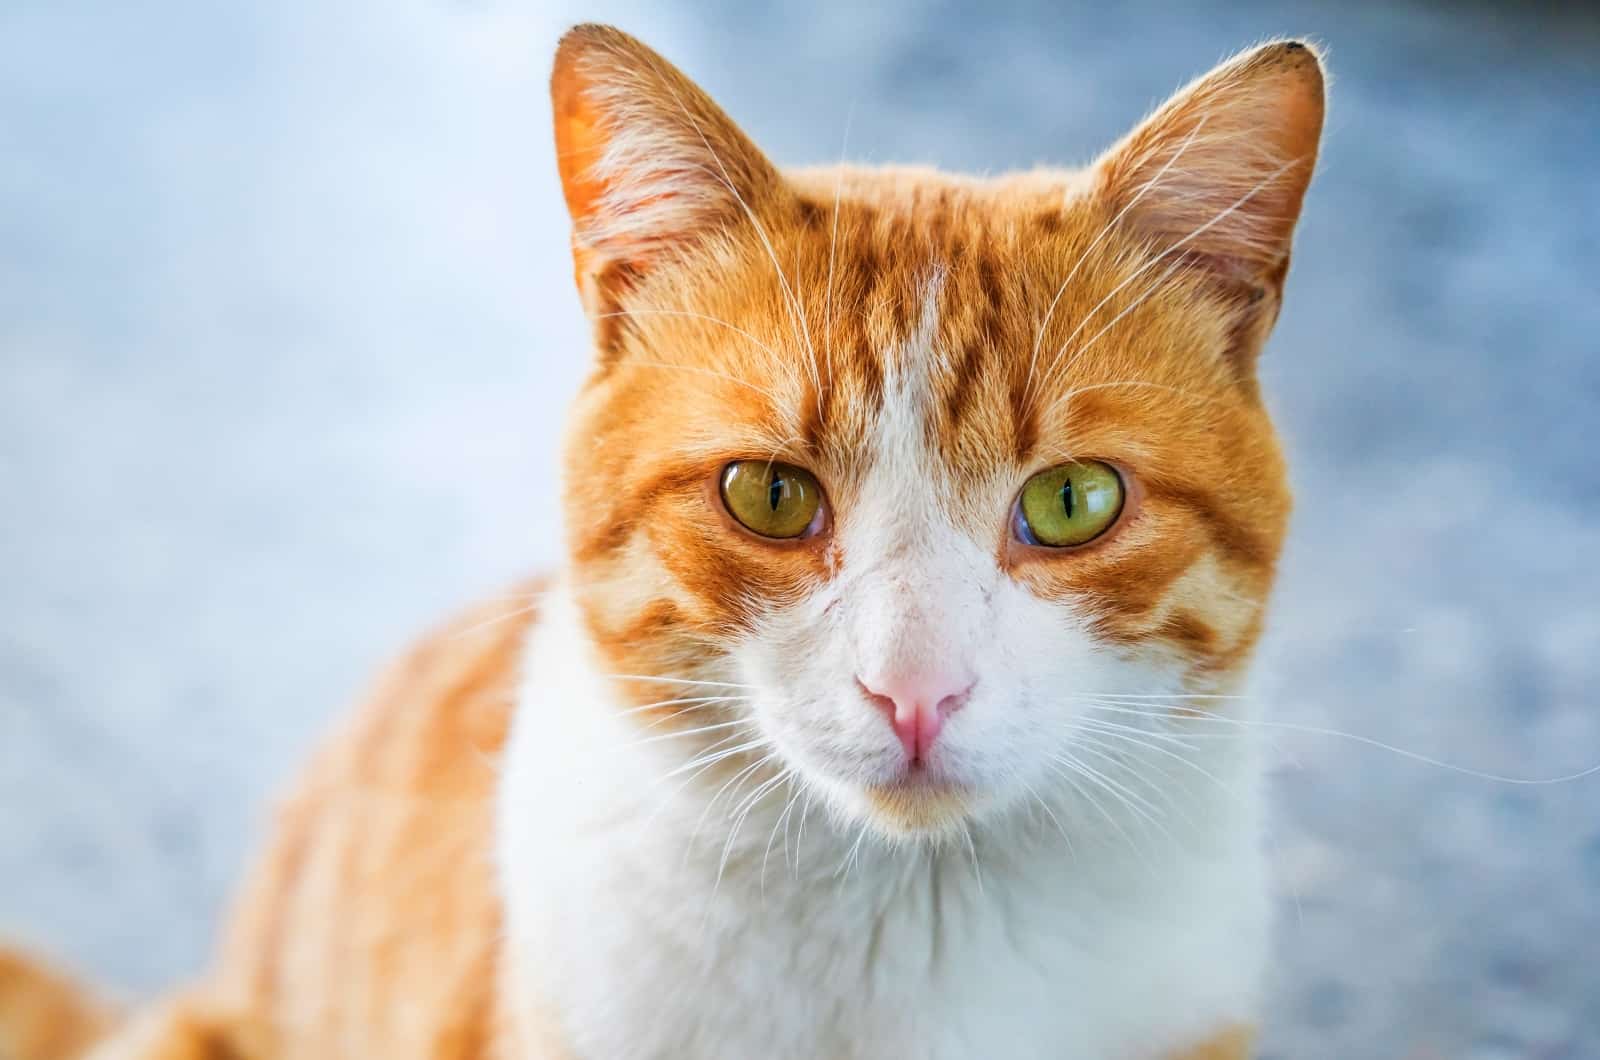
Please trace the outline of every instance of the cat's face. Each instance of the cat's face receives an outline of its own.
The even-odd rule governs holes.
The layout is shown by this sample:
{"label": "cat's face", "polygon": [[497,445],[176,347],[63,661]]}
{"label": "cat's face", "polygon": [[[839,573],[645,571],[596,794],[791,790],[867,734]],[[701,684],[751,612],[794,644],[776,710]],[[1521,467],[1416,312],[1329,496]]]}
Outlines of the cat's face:
{"label": "cat's face", "polygon": [[1198,81],[1086,173],[1043,172],[980,182],[925,172],[847,170],[779,175],[694,86],[646,48],[614,31],[583,27],[564,42],[554,81],[557,132],[581,288],[597,329],[597,367],[579,401],[567,450],[567,520],[574,584],[594,641],[633,703],[641,723],[682,734],[683,756],[788,770],[836,810],[892,836],[940,835],[1020,806],[1086,798],[1083,765],[1118,755],[1117,727],[1145,728],[1141,706],[1232,689],[1258,635],[1289,508],[1283,463],[1254,381],[1254,359],[1277,311],[1291,230],[1312,166],[1321,119],[1321,74],[1313,53],[1297,45],[1269,45]]}

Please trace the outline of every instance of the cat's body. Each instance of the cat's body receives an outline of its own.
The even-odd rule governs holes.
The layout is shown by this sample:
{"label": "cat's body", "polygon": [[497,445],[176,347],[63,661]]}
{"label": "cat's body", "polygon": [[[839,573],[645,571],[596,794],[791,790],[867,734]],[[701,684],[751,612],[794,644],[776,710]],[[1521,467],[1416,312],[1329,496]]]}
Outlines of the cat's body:
{"label": "cat's body", "polygon": [[552,89],[580,290],[596,327],[597,367],[574,411],[566,472],[569,564],[524,602],[476,613],[416,650],[310,770],[249,886],[218,970],[200,988],[105,1044],[104,1058],[236,1056],[435,1058],[1039,1058],[1229,1060],[1247,1055],[1268,937],[1255,754],[1236,692],[1259,629],[1289,506],[1281,461],[1254,383],[1253,360],[1276,314],[1292,228],[1321,130],[1321,69],[1302,44],[1266,45],[1193,85],[1091,169],[976,180],[910,170],[775,171],[696,87],[634,40],[589,26],[564,42]]}

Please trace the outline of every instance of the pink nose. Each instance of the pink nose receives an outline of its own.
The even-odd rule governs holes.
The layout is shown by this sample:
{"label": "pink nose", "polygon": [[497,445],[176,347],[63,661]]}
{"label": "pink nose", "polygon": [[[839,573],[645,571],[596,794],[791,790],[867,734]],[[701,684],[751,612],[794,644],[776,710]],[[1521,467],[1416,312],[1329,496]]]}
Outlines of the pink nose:
{"label": "pink nose", "polygon": [[888,717],[910,760],[917,763],[925,760],[948,716],[963,707],[968,700],[974,680],[962,673],[941,668],[930,668],[902,673],[888,673],[857,679],[868,696]]}

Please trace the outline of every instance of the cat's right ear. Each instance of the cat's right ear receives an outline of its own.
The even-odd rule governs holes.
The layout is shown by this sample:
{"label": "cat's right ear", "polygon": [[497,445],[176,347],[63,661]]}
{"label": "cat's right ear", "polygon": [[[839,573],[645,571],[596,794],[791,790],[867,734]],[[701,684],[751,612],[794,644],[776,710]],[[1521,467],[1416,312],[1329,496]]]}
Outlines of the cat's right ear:
{"label": "cat's right ear", "polygon": [[611,27],[591,24],[572,28],[559,43],[551,83],[556,151],[565,198],[573,221],[572,244],[578,287],[586,309],[597,321],[615,308],[619,293],[711,234],[754,217],[782,186],[775,168],[708,96],[669,62],[634,38]]}

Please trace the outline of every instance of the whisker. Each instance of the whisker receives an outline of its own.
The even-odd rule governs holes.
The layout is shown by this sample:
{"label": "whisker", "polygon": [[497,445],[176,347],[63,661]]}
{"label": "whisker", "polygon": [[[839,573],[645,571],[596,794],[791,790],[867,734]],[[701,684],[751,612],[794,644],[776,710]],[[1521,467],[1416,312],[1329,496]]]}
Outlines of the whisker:
{"label": "whisker", "polygon": [[855,866],[857,854],[866,836],[868,825],[864,822],[860,827],[856,839],[847,852],[839,867],[835,872],[835,876],[840,878],[841,887]]}
{"label": "whisker", "polygon": [[1124,700],[1240,700],[1252,698],[1244,695],[1187,693],[1179,694],[1137,694],[1094,692],[1073,693],[1073,694],[1092,698]]}
{"label": "whisker", "polygon": [[630,357],[626,363],[632,366],[648,367],[671,370],[676,370],[718,378],[761,394],[776,405],[782,405],[782,399],[771,390],[729,374],[701,366],[640,359]]}
{"label": "whisker", "polygon": [[1109,291],[1082,319],[1062,343],[1045,374],[1046,379],[1052,377],[1067,348],[1099,311],[1119,293],[1144,273],[1176,253],[1189,243],[1243,207],[1269,184],[1302,159],[1296,158],[1280,165],[1230,205],[1182,238],[1171,244],[1162,252],[1141,265]]}
{"label": "whisker", "polygon": [[449,640],[457,640],[497,625],[535,612],[543,601],[542,595],[529,603],[506,613],[481,621],[461,630],[455,632],[450,635]]}
{"label": "whisker", "polygon": [[803,308],[779,261],[766,229],[734,183],[724,164],[684,102],[669,85],[663,85],[677,104],[683,117],[693,129],[721,174],[721,180],[753,226],[773,266],[788,303],[792,326],[796,326],[797,338],[802,337],[809,352],[814,386],[820,391],[821,386],[815,349],[807,328]]}
{"label": "whisker", "polygon": [[[725,702],[748,702],[751,697],[741,696],[701,696],[663,700],[619,711],[617,716],[625,716],[652,711],[665,707],[683,704],[689,705],[686,709],[697,709],[703,706]],[[669,712],[668,717],[677,716],[681,711]],[[659,724],[659,721],[651,724]]]}
{"label": "whisker", "polygon": [[1024,406],[1031,401],[1038,356],[1044,336],[1059,302],[1072,279],[1098,246],[1116,227],[1123,217],[1139,203],[1150,190],[1154,188],[1184,153],[1203,127],[1209,115],[1202,114],[1191,132],[1171,157],[1101,229],[1069,270],[1057,290],[1037,331],[1030,358],[1023,398]]}
{"label": "whisker", "polygon": [[981,897],[984,892],[984,883],[977,851],[969,821],[962,819],[962,832],[968,852],[978,892]]}
{"label": "whisker", "polygon": [[1112,814],[1110,814],[1090,790],[1086,789],[1072,774],[1084,775],[1081,766],[1074,760],[1069,757],[1064,758],[1052,756],[1053,762],[1049,767],[1085,799],[1126,843],[1131,851],[1148,863],[1149,857],[1147,852],[1142,851]]}
{"label": "whisker", "polygon": [[1136,387],[1156,389],[1168,392],[1207,404],[1223,404],[1220,399],[1167,385],[1143,380],[1122,380],[1085,385],[1073,388],[1059,397],[1048,407],[1047,412],[1052,411],[1061,405],[1082,394],[1098,390],[1122,387]]}
{"label": "whisker", "polygon": [[[1127,749],[1161,751],[1163,749],[1123,733],[1090,728],[1086,732],[1081,730],[1076,735],[1076,739],[1111,752],[1132,778],[1144,784],[1154,792],[1162,796],[1167,807],[1177,812],[1183,812],[1186,819],[1193,825],[1193,818],[1179,805],[1172,788],[1155,783],[1141,771],[1146,767],[1160,774],[1169,784],[1187,793],[1187,783],[1156,763],[1138,761],[1139,768],[1134,768],[1136,761]],[[1187,763],[1187,759],[1173,752],[1166,753]],[[1108,740],[1119,740],[1123,746],[1106,742]]]}
{"label": "whisker", "polygon": [[802,435],[792,435],[775,443],[767,459],[766,472],[770,474],[773,466],[778,462],[778,458],[786,447],[797,442],[803,448],[807,445]]}
{"label": "whisker", "polygon": [[699,765],[707,767],[734,755],[744,753],[767,744],[767,739],[762,735],[757,738],[732,748],[719,751],[709,757],[698,756],[668,772],[662,779],[670,779],[694,768]]}
{"label": "whisker", "polygon": [[[1141,795],[1079,759],[1077,764],[1082,767],[1087,777],[1091,777],[1151,824],[1155,824],[1155,816],[1162,812]],[[1082,750],[1094,755],[1103,761],[1116,761],[1104,752],[1098,749],[1089,740],[1080,740],[1075,746],[1075,750]]]}
{"label": "whisker", "polygon": [[680,684],[733,688],[754,688],[756,685],[725,681],[688,679],[680,677],[613,673],[600,675],[604,677],[618,680],[639,681],[649,681]]}
{"label": "whisker", "polygon": [[701,726],[691,729],[657,734],[652,736],[629,742],[613,749],[618,752],[672,739],[680,739],[713,731],[719,731],[742,726],[751,727],[754,723],[747,719],[738,719],[731,721]]}
{"label": "whisker", "polygon": [[[736,784],[735,791],[741,790],[746,779],[760,769],[763,764],[771,760],[775,757],[769,753],[742,769],[720,789],[703,812],[685,847],[684,863],[686,866],[707,813],[730,784]],[[719,862],[719,866],[712,890],[707,898],[702,921],[702,931],[708,930],[711,915],[716,903],[725,862]]]}
{"label": "whisker", "polygon": [[834,350],[832,343],[833,329],[833,288],[835,273],[835,260],[841,199],[844,159],[848,151],[849,134],[853,120],[854,102],[848,110],[836,174],[830,241],[827,279],[825,287],[825,349],[830,371],[830,382],[833,376]]}
{"label": "whisker", "polygon": [[[1140,740],[1129,733],[1091,727],[1090,732],[1094,732],[1108,740],[1121,740],[1130,745],[1160,754],[1180,762],[1209,780],[1226,796],[1234,796],[1234,789],[1230,788],[1211,772],[1201,765],[1177,753],[1145,741]],[[1171,778],[1171,773],[1166,773],[1162,771]]]}
{"label": "whisker", "polygon": [[794,874],[798,878],[800,870],[800,863],[806,824],[812,805],[812,792],[807,788],[797,829],[797,834],[794,858]]}
{"label": "whisker", "polygon": [[1075,859],[1076,855],[1071,838],[1061,821],[1038,791],[1025,781],[1018,780],[1024,789],[1040,807],[1052,822],[1068,847],[1069,852]]}
{"label": "whisker", "polygon": [[691,849],[712,809],[721,798],[730,788],[741,787],[746,779],[760,769],[764,763],[771,760],[774,756],[770,752],[744,766],[727,779],[705,805],[689,838],[689,842],[686,846],[685,857],[686,862]]}
{"label": "whisker", "polygon": [[[698,753],[676,772],[698,766],[663,798],[657,800],[657,804],[643,824],[642,829],[646,834],[651,831],[658,816],[691,784],[700,776],[722,759],[716,756],[730,743],[739,739],[740,733],[734,732],[726,735]],[[653,783],[659,785],[670,779],[670,775],[657,778]],[[762,741],[758,739],[754,744],[758,746]]]}
{"label": "whisker", "polygon": [[723,845],[715,884],[712,892],[714,897],[719,887],[737,837],[745,821],[757,805],[791,775],[791,770],[786,768],[757,787],[734,812],[737,816],[730,828],[729,834]]}
{"label": "whisker", "polygon": [[[1100,737],[1109,735],[1078,731],[1073,747],[1095,755],[1128,776],[1130,783],[1137,782],[1162,801],[1159,808],[1146,800],[1146,804],[1158,819],[1148,822],[1154,827],[1158,827],[1168,840],[1175,842],[1175,838],[1164,823],[1170,813],[1182,813],[1186,821],[1193,827],[1195,818],[1180,808],[1172,788],[1158,784],[1136,766],[1143,765],[1130,756],[1127,746],[1109,743]],[[1163,771],[1169,780],[1174,779]]]}
{"label": "whisker", "polygon": [[784,359],[769,345],[757,338],[749,331],[720,318],[707,314],[694,311],[659,308],[641,308],[637,309],[620,310],[596,315],[596,319],[623,318],[641,316],[668,316],[698,320],[718,325],[740,335],[781,363]]}
{"label": "whisker", "polygon": [[1160,273],[1124,308],[1080,346],[1073,349],[1071,356],[1061,370],[1062,375],[1069,373],[1073,364],[1077,363],[1094,344],[1121,321],[1155,295],[1163,290],[1168,280],[1175,274],[1193,266],[1183,258],[1179,256]]}
{"label": "whisker", "polygon": [[[1165,729],[1152,729],[1109,721],[1099,718],[1079,718],[1076,723],[1155,740],[1190,751],[1196,751],[1206,741],[1239,739],[1239,734],[1228,732],[1178,733]],[[1151,720],[1160,721],[1164,720],[1163,716],[1156,716]],[[1085,704],[1092,709],[1096,709],[1094,704]]]}
{"label": "whisker", "polygon": [[801,795],[801,789],[795,787],[793,782],[797,775],[793,770],[788,770],[790,795],[782,810],[775,820],[763,853],[760,875],[760,890],[765,896],[765,878],[773,845],[781,828],[784,835],[784,852],[786,866],[788,862],[788,820]]}
{"label": "whisker", "polygon": [[1145,717],[1163,717],[1186,724],[1209,724],[1247,729],[1263,729],[1331,737],[1393,753],[1403,758],[1480,780],[1516,786],[1539,787],[1570,783],[1600,774],[1600,763],[1565,774],[1549,777],[1517,777],[1465,767],[1371,737],[1327,727],[1261,719],[1239,719],[1204,713],[1175,713],[1099,704],[1096,709]]}

